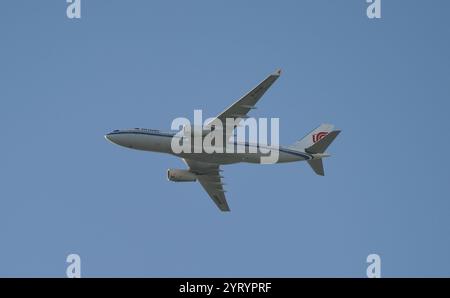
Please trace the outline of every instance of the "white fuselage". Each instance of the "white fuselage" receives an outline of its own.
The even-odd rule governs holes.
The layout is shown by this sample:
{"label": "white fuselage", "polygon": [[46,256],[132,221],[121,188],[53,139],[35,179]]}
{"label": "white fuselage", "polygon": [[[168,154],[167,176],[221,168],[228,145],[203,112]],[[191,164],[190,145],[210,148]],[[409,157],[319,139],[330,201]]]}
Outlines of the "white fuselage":
{"label": "white fuselage", "polygon": [[[200,149],[200,153],[195,153],[195,150],[188,150],[193,152],[187,152],[175,153],[172,149],[172,138],[181,138],[173,133],[165,133],[157,130],[145,129],[128,129],[126,130],[116,130],[110,133],[105,136],[108,140],[118,145],[133,149],[171,154],[183,158],[188,158],[194,160],[210,163],[221,164],[229,164],[242,162],[253,163],[261,163],[261,157],[266,157],[270,154],[278,156],[276,163],[294,162],[295,161],[310,160],[314,158],[311,154],[281,147],[275,147],[247,144],[241,144],[244,149],[240,151],[236,150],[230,153],[224,148],[223,152],[216,152],[208,153]],[[266,150],[258,150],[261,148]],[[270,150],[269,154],[267,152]]]}

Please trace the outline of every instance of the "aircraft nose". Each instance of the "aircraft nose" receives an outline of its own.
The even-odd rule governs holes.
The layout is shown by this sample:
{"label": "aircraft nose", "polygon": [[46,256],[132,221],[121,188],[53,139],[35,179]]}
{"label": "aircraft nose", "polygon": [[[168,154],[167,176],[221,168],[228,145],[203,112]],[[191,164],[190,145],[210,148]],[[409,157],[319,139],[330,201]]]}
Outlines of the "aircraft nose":
{"label": "aircraft nose", "polygon": [[103,137],[105,137],[105,139],[113,143],[115,143],[113,139],[114,138],[112,134],[107,134]]}

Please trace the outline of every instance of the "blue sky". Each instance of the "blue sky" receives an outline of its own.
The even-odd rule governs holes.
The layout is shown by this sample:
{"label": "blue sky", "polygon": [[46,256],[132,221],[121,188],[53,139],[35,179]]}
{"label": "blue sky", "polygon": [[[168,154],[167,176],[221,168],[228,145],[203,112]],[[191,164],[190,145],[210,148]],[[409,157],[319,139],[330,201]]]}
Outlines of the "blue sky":
{"label": "blue sky", "polygon": [[[450,270],[449,124],[450,72],[450,4],[446,1],[382,1],[382,20],[368,20],[365,1],[199,1],[82,1],[82,20],[68,20],[65,1],[6,1],[2,3],[0,11],[0,122],[2,129],[0,164],[0,276],[65,276],[67,254],[78,253],[82,261],[82,276],[340,276],[365,277],[367,254],[378,253],[382,261],[382,276],[450,276]],[[116,128],[143,127],[168,130],[174,117],[193,117],[193,109],[203,109],[207,116],[214,116],[280,66],[285,72],[259,103],[252,117],[280,117],[281,144],[291,144],[323,121],[333,123],[343,131],[329,149],[333,156],[325,161],[326,177],[315,176],[305,163],[260,166],[240,164],[223,167],[231,213],[221,214],[198,184],[178,184],[166,181],[166,168],[184,168],[183,162],[172,156],[127,150],[106,142],[102,135]]]}

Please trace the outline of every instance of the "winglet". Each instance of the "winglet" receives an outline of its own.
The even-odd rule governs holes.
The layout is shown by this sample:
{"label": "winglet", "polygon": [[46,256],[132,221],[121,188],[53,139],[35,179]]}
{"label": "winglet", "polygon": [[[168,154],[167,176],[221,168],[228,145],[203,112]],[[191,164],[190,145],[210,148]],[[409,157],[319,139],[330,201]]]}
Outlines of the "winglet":
{"label": "winglet", "polygon": [[282,69],[277,69],[274,74],[274,75],[279,76],[281,75],[282,71]]}

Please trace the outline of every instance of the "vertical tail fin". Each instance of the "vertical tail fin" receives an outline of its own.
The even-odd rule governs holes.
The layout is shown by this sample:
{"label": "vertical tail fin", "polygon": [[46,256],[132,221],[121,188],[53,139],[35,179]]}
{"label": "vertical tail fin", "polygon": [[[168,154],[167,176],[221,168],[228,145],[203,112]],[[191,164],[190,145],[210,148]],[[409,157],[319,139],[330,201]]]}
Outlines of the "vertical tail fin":
{"label": "vertical tail fin", "polygon": [[334,140],[338,136],[340,132],[339,130],[333,130],[334,126],[329,124],[323,124],[314,130],[301,140],[297,142],[293,145],[289,147],[291,149],[306,152],[311,154],[315,157],[312,159],[307,161],[313,170],[317,175],[324,176],[324,170],[322,158],[328,156],[327,154],[323,154],[328,147]]}
{"label": "vertical tail fin", "polygon": [[306,152],[314,154],[320,153],[324,153],[325,151],[328,147],[340,133],[340,130],[334,130],[327,134],[318,141],[309,147],[304,149]]}
{"label": "vertical tail fin", "polygon": [[310,147],[320,140],[333,130],[334,126],[330,124],[321,124],[321,125],[312,131],[308,134],[302,139],[298,141],[289,147],[289,149],[291,149],[299,151],[305,151],[305,149]]}
{"label": "vertical tail fin", "polygon": [[328,147],[334,140],[338,136],[340,132],[339,130],[334,130],[336,131],[332,131],[320,140],[315,143],[311,146],[305,149],[305,151],[314,155],[315,155],[314,159],[307,161],[315,173],[321,176],[324,176],[324,169],[323,165],[322,158],[328,156],[327,154],[323,154]]}

